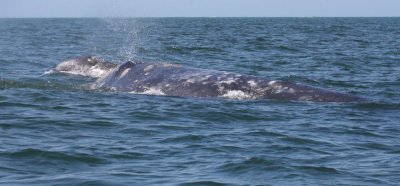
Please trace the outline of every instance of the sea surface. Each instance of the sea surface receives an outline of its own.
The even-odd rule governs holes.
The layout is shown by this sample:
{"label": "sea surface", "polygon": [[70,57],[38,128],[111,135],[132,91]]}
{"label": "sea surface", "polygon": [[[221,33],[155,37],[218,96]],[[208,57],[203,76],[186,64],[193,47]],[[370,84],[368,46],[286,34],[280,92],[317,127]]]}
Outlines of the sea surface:
{"label": "sea surface", "polygon": [[[0,185],[400,185],[400,18],[99,18],[37,19],[0,19]],[[84,55],[93,55],[120,64],[128,60],[150,62],[165,62],[198,68],[220,70],[252,75],[274,80],[285,80],[360,96],[370,101],[364,103],[324,103],[271,100],[246,100],[219,98],[208,99],[173,97],[111,92],[90,89],[91,78],[55,73],[51,70],[61,61]]]}

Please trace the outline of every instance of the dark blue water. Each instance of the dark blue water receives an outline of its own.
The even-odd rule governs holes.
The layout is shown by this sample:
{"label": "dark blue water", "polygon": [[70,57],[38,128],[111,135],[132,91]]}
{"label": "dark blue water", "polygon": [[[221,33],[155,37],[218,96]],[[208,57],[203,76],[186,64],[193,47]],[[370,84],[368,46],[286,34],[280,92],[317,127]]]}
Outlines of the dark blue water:
{"label": "dark blue water", "polygon": [[[231,185],[399,185],[400,178],[400,18],[145,18],[141,19],[0,19],[0,185]],[[118,63],[128,60],[151,62],[169,62],[197,68],[222,70],[296,82],[360,96],[371,101],[367,103],[321,103],[266,100],[195,99],[97,91],[87,88],[94,79],[54,73],[46,73],[63,60],[89,54]]]}

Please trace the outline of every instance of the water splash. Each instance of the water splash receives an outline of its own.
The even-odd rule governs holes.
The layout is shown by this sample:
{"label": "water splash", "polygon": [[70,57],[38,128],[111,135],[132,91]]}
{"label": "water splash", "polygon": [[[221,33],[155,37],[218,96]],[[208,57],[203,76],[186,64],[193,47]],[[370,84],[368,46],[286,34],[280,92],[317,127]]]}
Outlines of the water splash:
{"label": "water splash", "polygon": [[130,61],[135,61],[135,59],[139,58],[140,49],[143,48],[145,42],[151,25],[147,24],[143,24],[140,20],[136,19],[123,19],[106,18],[102,19],[107,25],[104,31],[108,33],[112,32],[114,37],[113,38],[113,42],[120,48],[110,50],[115,50],[111,56],[115,57],[116,55],[118,61],[123,61],[121,62]]}
{"label": "water splash", "polygon": [[151,95],[165,95],[165,94],[161,89],[157,88],[149,87],[151,88],[149,88],[142,92],[137,92],[135,91],[129,92],[135,94]]}

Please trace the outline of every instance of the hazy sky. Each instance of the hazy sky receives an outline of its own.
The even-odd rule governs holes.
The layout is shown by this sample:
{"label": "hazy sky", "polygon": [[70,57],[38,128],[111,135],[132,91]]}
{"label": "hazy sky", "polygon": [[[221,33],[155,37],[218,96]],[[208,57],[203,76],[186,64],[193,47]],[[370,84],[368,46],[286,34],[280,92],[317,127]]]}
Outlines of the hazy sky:
{"label": "hazy sky", "polygon": [[400,16],[400,0],[0,0],[0,17],[200,17],[240,17],[244,16],[259,17],[282,17],[335,16],[339,17],[346,16]]}

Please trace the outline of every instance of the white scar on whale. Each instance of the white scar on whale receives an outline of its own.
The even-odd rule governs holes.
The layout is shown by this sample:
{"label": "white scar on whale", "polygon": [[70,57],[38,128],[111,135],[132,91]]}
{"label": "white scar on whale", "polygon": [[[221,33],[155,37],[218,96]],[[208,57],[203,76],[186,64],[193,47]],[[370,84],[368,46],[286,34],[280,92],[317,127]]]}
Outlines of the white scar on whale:
{"label": "white scar on whale", "polygon": [[299,84],[291,82],[279,80],[270,80],[260,77],[223,71],[211,70],[187,67],[180,65],[165,63],[159,63],[127,62],[117,65],[92,56],[86,56],[64,61],[57,65],[55,71],[63,73],[93,77],[97,79],[91,86],[94,89],[106,89],[118,92],[126,92],[138,94],[144,94],[170,96],[208,98],[219,97],[233,99],[271,99],[293,101],[336,102],[360,102],[366,100],[358,96]]}

